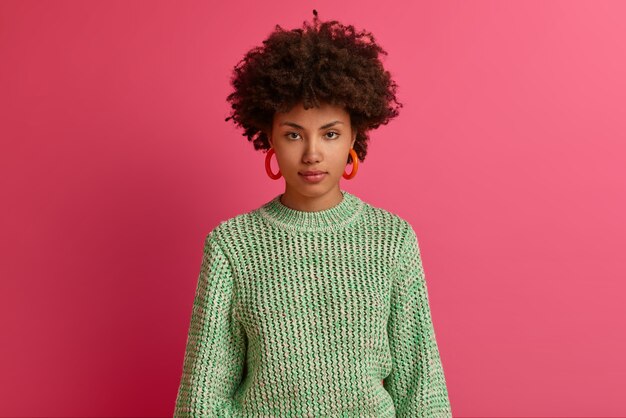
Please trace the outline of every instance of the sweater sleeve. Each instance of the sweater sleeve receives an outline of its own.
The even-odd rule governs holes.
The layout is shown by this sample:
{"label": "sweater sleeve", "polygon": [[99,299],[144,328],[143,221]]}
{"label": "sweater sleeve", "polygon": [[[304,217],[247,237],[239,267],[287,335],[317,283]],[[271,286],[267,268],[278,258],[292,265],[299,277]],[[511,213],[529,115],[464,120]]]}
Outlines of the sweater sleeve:
{"label": "sweater sleeve", "polygon": [[413,229],[409,224],[397,261],[392,294],[390,315],[388,321],[388,336],[392,359],[392,371],[384,380],[384,387],[392,397],[398,418],[411,417],[447,418],[452,417],[444,373],[439,353],[430,311],[426,282],[417,238]]}
{"label": "sweater sleeve", "polygon": [[247,343],[245,331],[233,315],[233,277],[229,262],[219,245],[210,232],[205,241],[202,262],[194,299],[184,358],[182,374],[175,404],[174,417],[186,417],[209,416],[230,417],[232,413],[232,397],[239,385],[243,376]]}

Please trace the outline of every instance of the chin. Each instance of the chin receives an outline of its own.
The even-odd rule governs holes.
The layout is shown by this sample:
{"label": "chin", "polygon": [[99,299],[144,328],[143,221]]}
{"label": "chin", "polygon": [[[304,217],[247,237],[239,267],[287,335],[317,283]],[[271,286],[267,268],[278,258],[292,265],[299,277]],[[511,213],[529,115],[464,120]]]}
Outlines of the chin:
{"label": "chin", "polygon": [[317,183],[307,183],[300,179],[299,180],[297,185],[290,184],[289,188],[296,191],[303,196],[314,197],[323,195],[335,189],[339,183],[330,181],[332,179],[325,179],[324,181]]}

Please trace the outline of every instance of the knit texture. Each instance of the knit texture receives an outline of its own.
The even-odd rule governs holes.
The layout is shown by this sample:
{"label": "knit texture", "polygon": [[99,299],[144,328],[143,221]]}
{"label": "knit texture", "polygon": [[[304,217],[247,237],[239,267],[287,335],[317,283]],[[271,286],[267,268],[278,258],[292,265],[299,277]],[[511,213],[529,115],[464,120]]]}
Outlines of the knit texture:
{"label": "knit texture", "polygon": [[332,208],[315,212],[298,211],[282,204],[279,195],[260,207],[222,222],[207,235],[192,311],[180,384],[175,405],[174,417],[452,417],[449,398],[431,317],[426,283],[416,234],[409,223],[397,215],[369,204],[342,189],[343,200]]}

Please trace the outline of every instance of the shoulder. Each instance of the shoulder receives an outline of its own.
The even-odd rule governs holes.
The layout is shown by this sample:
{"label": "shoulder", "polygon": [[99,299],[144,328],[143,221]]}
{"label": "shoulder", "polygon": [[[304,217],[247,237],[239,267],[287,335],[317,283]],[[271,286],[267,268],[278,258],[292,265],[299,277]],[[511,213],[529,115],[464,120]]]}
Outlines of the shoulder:
{"label": "shoulder", "polygon": [[385,231],[387,237],[395,242],[395,255],[394,259],[396,261],[404,255],[408,254],[410,256],[419,255],[420,253],[418,234],[412,224],[405,218],[390,210],[367,203],[365,214],[371,224],[377,225],[377,229]]}
{"label": "shoulder", "polygon": [[240,214],[221,221],[208,233],[207,238],[212,240],[220,245],[224,249],[231,248],[239,242],[245,241],[247,238],[255,235],[255,231],[260,227],[258,217],[255,210]]}
{"label": "shoulder", "polygon": [[365,207],[364,214],[364,222],[371,224],[402,241],[409,235],[411,234],[415,235],[415,232],[410,222],[393,211],[364,202]]}
{"label": "shoulder", "polygon": [[385,246],[387,253],[391,255],[389,260],[392,265],[396,265],[402,257],[408,251],[412,251],[417,245],[417,235],[411,223],[406,219],[391,210],[373,205],[369,203],[365,203],[365,209],[363,215],[361,226],[363,232],[369,237],[369,241],[373,241]]}

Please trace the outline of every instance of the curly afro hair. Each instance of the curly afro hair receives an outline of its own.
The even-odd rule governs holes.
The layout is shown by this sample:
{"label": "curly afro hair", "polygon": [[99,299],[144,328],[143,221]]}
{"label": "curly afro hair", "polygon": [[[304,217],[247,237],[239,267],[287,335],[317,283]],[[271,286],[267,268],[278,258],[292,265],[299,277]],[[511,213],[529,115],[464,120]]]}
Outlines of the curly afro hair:
{"label": "curly afro hair", "polygon": [[364,161],[367,151],[368,131],[388,122],[397,115],[403,105],[396,100],[396,84],[379,59],[379,54],[388,55],[376,42],[373,35],[366,31],[357,32],[352,25],[344,25],[335,20],[324,22],[319,21],[317,11],[313,10],[313,26],[305,21],[301,29],[285,30],[278,24],[261,46],[251,49],[234,68],[231,80],[234,91],[226,97],[232,108],[230,115],[226,120],[232,119],[234,123],[244,129],[243,135],[253,142],[255,150],[269,150],[270,146],[266,132],[270,132],[275,112],[288,112],[294,106],[301,102],[306,110],[323,102],[341,106],[349,113],[353,130],[358,133],[353,147],[360,161]]}

